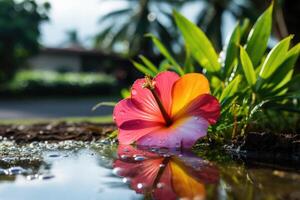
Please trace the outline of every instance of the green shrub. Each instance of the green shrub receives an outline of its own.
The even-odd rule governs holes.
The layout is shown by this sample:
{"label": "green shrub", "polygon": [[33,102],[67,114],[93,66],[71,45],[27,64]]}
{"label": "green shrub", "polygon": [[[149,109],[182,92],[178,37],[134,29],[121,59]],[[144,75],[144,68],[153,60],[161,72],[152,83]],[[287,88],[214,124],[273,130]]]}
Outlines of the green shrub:
{"label": "green shrub", "polygon": [[25,70],[17,73],[14,79],[10,82],[6,88],[6,91],[2,91],[2,93],[17,95],[24,95],[28,96],[33,95],[68,95],[103,94],[108,94],[113,92],[115,88],[116,84],[115,78],[109,75],[96,73],[77,73],[71,72],[65,73],[61,73],[50,71],[37,71]]}
{"label": "green shrub", "polygon": [[[228,43],[224,48],[222,52],[217,53],[209,39],[202,30],[179,13],[175,11],[173,13],[176,23],[184,39],[186,56],[183,61],[177,61],[162,43],[153,34],[147,34],[151,39],[165,59],[158,67],[145,57],[141,56],[141,62],[134,61],[133,64],[136,68],[145,74],[151,76],[155,76],[158,72],[166,70],[172,70],[181,75],[187,73],[196,71],[198,66],[202,67],[203,72],[210,81],[212,94],[218,98],[222,106],[222,114],[218,124],[210,130],[212,136],[222,136],[226,138],[236,137],[238,134],[242,135],[246,132],[249,125],[261,116],[264,116],[264,123],[272,123],[272,118],[280,115],[285,116],[290,115],[281,111],[291,111],[300,112],[299,100],[300,96],[299,89],[293,91],[291,86],[296,83],[299,84],[299,75],[293,75],[294,67],[299,55],[300,49],[300,44],[290,47],[293,36],[289,36],[285,38],[276,45],[269,51],[267,51],[267,45],[270,37],[272,26],[272,19],[273,3],[257,20],[253,27],[247,32],[249,24],[247,20],[237,24],[232,33]],[[265,113],[272,113],[269,119]],[[244,42],[243,38],[248,38]]]}

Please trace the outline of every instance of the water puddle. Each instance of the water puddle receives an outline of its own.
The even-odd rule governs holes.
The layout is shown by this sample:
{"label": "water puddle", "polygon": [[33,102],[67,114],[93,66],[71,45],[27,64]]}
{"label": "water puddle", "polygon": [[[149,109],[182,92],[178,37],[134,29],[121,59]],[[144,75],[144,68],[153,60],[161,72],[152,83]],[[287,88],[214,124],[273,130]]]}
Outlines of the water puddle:
{"label": "water puddle", "polygon": [[0,145],[1,150],[0,157],[0,200],[10,200],[71,199],[75,200],[90,199],[123,199],[202,199],[300,199],[300,174],[294,171],[280,170],[269,167],[246,166],[243,162],[238,162],[221,154],[213,154],[209,152],[202,152],[200,157],[191,152],[154,148],[148,149],[129,146],[120,146],[106,141],[98,142],[72,142],[68,141],[55,144],[41,143],[34,143],[18,146],[12,142],[2,141]]}

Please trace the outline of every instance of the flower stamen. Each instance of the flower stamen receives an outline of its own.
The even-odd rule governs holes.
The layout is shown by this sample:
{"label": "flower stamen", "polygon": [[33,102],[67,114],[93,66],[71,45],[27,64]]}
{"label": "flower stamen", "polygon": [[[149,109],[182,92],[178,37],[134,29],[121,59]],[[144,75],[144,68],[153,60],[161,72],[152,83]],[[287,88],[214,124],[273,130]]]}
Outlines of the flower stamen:
{"label": "flower stamen", "polygon": [[145,76],[145,84],[144,82],[143,88],[146,88],[150,90],[156,101],[158,105],[164,119],[167,126],[170,126],[172,123],[172,121],[170,117],[166,111],[156,91],[155,90],[155,86],[153,82],[149,76]]}

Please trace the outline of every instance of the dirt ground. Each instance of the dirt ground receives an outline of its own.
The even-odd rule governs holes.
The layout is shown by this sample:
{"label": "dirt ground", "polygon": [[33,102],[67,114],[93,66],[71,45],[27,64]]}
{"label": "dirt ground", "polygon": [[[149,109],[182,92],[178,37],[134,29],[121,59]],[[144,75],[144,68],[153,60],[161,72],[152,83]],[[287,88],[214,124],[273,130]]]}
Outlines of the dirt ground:
{"label": "dirt ground", "polygon": [[52,142],[68,140],[73,140],[88,141],[97,140],[103,138],[107,136],[117,128],[112,124],[101,124],[86,122],[77,123],[63,122],[56,123],[42,123],[31,125],[0,125],[0,136],[2,139],[6,138],[10,140],[14,140],[18,143],[24,143],[36,141],[45,141]]}

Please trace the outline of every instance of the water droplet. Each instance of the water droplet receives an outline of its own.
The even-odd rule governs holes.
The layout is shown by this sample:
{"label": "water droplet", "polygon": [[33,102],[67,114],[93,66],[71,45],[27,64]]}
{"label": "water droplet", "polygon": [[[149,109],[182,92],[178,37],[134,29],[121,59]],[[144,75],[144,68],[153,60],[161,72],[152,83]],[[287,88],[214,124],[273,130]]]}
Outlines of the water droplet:
{"label": "water droplet", "polygon": [[160,164],[159,167],[161,168],[165,167],[165,164]]}
{"label": "water droplet", "polygon": [[122,179],[123,184],[124,183],[129,183],[130,181],[130,179],[125,177]]}
{"label": "water droplet", "polygon": [[137,161],[141,161],[145,160],[145,157],[138,155],[134,155],[134,160]]}
{"label": "water droplet", "polygon": [[54,175],[39,175],[38,179],[39,178],[41,180],[48,180],[54,178]]}
{"label": "water droplet", "polygon": [[5,171],[7,175],[13,175],[22,174],[26,172],[26,170],[21,167],[12,167],[6,170]]}
{"label": "water droplet", "polygon": [[49,157],[54,158],[60,157],[60,155],[58,154],[50,154]]}
{"label": "water droplet", "polygon": [[127,159],[129,157],[126,155],[121,155],[120,158],[123,159]]}
{"label": "water droplet", "polygon": [[152,147],[151,147],[150,151],[153,152],[157,152],[158,150],[158,148]]}
{"label": "water droplet", "polygon": [[160,148],[158,151],[159,154],[165,154],[169,152],[170,151],[166,148]]}
{"label": "water droplet", "polygon": [[113,174],[119,176],[120,173],[122,169],[117,167],[116,169],[115,167],[112,171]]}
{"label": "water droplet", "polygon": [[159,189],[164,187],[164,183],[157,183],[157,188],[159,188]]}
{"label": "water droplet", "polygon": [[144,187],[142,183],[138,183],[137,186],[138,189],[142,189]]}
{"label": "water droplet", "polygon": [[137,91],[134,89],[132,89],[131,93],[133,96],[137,94]]}
{"label": "water droplet", "polygon": [[38,178],[39,177],[38,174],[34,174],[36,175],[29,175],[25,178],[28,180],[34,180]]}

